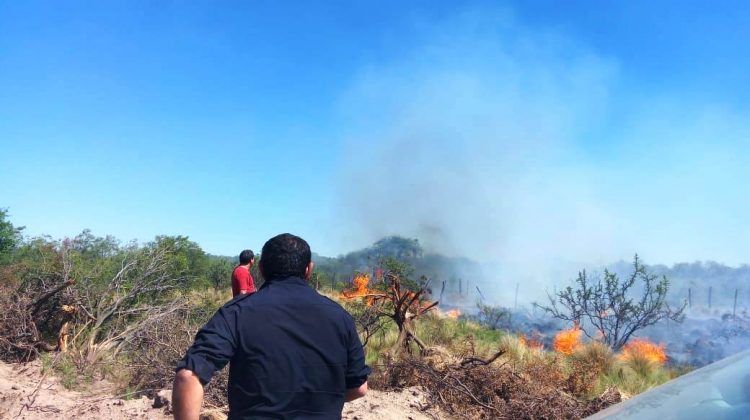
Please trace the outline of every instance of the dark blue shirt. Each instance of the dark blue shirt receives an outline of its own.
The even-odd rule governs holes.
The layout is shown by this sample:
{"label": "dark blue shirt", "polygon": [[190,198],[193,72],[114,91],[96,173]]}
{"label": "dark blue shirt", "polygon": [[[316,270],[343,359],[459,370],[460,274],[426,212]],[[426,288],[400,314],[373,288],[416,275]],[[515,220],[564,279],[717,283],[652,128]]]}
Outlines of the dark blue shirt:
{"label": "dark blue shirt", "polygon": [[194,343],[177,366],[177,370],[185,368],[194,372],[204,385],[209,382],[213,374],[229,363],[229,391],[230,419],[258,418],[306,418],[325,419],[340,418],[346,389],[359,388],[367,379],[371,369],[365,364],[364,352],[352,317],[338,304],[319,294],[300,277],[268,281],[254,294],[238,296],[221,308],[197,334]]}

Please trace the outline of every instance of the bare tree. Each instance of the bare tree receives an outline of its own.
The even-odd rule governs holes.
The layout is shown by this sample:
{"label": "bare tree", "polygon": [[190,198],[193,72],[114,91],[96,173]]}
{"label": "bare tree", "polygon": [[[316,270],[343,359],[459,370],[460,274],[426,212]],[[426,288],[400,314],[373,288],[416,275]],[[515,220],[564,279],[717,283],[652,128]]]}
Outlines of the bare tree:
{"label": "bare tree", "polygon": [[371,305],[361,303],[354,306],[354,310],[352,312],[357,328],[360,333],[362,340],[362,345],[366,347],[371,339],[378,334],[385,334],[388,324],[388,318],[381,313],[379,306]]}
{"label": "bare tree", "polygon": [[[414,342],[422,352],[426,349],[426,345],[419,339],[414,331],[414,323],[417,318],[438,306],[438,301],[432,302],[426,298],[428,291],[428,282],[417,284],[407,278],[404,274],[404,264],[395,261],[386,261],[386,269],[382,277],[382,282],[374,289],[365,290],[365,293],[349,294],[345,291],[343,295],[344,298],[363,298],[367,300],[367,306],[373,306],[367,321],[374,328],[383,328],[379,318],[383,317],[391,319],[397,326],[399,333],[398,337],[391,351],[394,356],[399,356],[402,350],[411,351],[410,343]],[[408,284],[412,285],[413,290],[409,288]]]}
{"label": "bare tree", "polygon": [[600,338],[616,351],[622,348],[636,331],[665,319],[681,322],[684,317],[683,313],[686,303],[677,309],[671,309],[666,300],[669,284],[668,278],[650,273],[635,254],[632,274],[622,280],[614,273],[605,270],[603,277],[590,278],[585,271],[580,272],[576,281],[578,288],[568,287],[554,295],[548,295],[549,306],[536,305],[556,318],[578,324],[587,336]]}
{"label": "bare tree", "polygon": [[79,303],[79,307],[86,320],[80,329],[85,330],[88,338],[86,349],[92,358],[99,350],[109,349],[121,342],[138,327],[139,323],[131,323],[134,317],[154,316],[156,312],[162,312],[156,303],[167,291],[177,287],[181,279],[170,270],[169,251],[159,247],[146,247],[142,249],[130,250],[122,255],[119,270],[103,285],[84,282]]}

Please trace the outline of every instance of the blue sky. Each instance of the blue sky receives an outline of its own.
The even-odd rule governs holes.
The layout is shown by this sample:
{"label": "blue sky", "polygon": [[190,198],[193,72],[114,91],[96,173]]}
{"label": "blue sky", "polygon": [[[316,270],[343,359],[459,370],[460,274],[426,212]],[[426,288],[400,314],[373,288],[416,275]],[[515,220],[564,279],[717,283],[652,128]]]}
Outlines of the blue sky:
{"label": "blue sky", "polygon": [[234,254],[245,247],[259,248],[268,237],[286,230],[304,236],[318,252],[333,256],[390,234],[417,236],[432,250],[521,265],[560,261],[603,262],[640,252],[649,263],[712,259],[731,264],[747,263],[750,147],[747,40],[750,36],[750,6],[745,2],[628,1],[410,2],[146,2],[0,2],[0,203],[30,235],[72,236],[85,228],[124,239],[150,240],[156,234],[186,234],[213,254]]}

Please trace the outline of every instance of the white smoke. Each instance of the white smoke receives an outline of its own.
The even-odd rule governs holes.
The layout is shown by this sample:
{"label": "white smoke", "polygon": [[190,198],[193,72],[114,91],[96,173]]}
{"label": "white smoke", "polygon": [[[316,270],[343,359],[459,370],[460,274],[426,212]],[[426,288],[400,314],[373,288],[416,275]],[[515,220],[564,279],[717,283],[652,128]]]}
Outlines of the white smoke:
{"label": "white smoke", "polygon": [[[347,149],[341,171],[338,235],[345,247],[361,247],[383,236],[396,234],[419,238],[428,249],[492,263],[498,270],[488,275],[498,290],[511,290],[519,280],[527,296],[538,297],[542,287],[572,279],[580,267],[601,265],[640,253],[651,263],[710,258],[726,261],[742,253],[707,253],[706,238],[688,237],[688,223],[703,234],[701,211],[681,208],[687,192],[720,200],[715,185],[727,176],[748,175],[740,157],[721,171],[711,169],[727,157],[711,145],[717,132],[732,139],[726,150],[733,151],[747,134],[739,116],[706,117],[699,107],[650,98],[628,99],[639,110],[620,115],[622,91],[617,58],[601,56],[558,33],[531,33],[507,14],[471,13],[424,29],[423,42],[402,59],[364,67],[342,102]],[[715,221],[714,241],[735,236],[737,230]],[[689,173],[690,168],[702,168],[709,181]],[[734,210],[748,206],[747,198],[735,200]],[[706,207],[713,217],[718,215],[720,206]],[[693,114],[685,121],[688,107]]]}

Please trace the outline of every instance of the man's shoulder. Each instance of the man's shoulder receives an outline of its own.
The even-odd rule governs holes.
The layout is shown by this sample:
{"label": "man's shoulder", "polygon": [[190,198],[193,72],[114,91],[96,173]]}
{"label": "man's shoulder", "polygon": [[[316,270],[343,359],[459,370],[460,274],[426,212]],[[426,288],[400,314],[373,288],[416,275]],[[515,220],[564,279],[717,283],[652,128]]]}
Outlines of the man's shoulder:
{"label": "man's shoulder", "polygon": [[247,300],[256,293],[239,293],[221,307],[220,310],[231,310],[247,304],[251,301]]}
{"label": "man's shoulder", "polygon": [[249,275],[250,273],[248,268],[241,265],[239,265],[234,268],[233,273],[232,272],[233,277],[239,275]]}
{"label": "man's shoulder", "polygon": [[331,298],[327,296],[318,293],[319,297],[320,304],[324,306],[329,307],[332,311],[340,314],[346,318],[352,318],[351,314],[338,302]]}
{"label": "man's shoulder", "polygon": [[344,310],[342,306],[339,303],[325,295],[322,294],[316,291],[319,300],[324,304],[334,306],[343,310]]}

